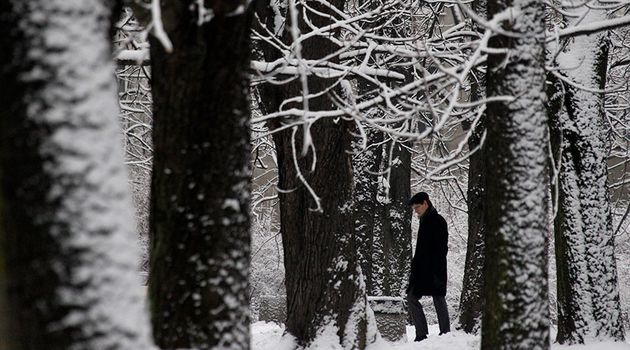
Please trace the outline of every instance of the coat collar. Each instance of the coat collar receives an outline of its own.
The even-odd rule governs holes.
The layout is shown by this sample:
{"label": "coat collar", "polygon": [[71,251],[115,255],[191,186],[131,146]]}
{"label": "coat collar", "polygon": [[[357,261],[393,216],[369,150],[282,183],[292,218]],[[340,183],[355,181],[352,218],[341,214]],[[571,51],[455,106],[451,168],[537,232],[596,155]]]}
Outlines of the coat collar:
{"label": "coat collar", "polygon": [[424,214],[419,219],[421,224],[427,217],[433,215],[433,213],[437,213],[437,211],[435,207],[434,206],[430,206]]}

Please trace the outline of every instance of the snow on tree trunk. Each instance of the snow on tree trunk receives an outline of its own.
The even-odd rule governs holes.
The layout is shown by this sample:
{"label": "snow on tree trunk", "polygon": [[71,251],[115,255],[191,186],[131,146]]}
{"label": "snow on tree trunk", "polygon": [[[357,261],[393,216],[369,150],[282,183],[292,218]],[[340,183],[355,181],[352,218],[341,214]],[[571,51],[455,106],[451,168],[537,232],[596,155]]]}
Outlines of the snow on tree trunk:
{"label": "snow on tree trunk", "polygon": [[[368,294],[380,296],[396,296],[403,295],[408,282],[410,265],[412,255],[411,234],[411,211],[407,203],[410,196],[411,161],[410,142],[401,140],[391,140],[383,147],[383,132],[368,129],[366,131],[368,149],[354,157],[353,162],[355,173],[355,219],[357,238],[359,246],[359,260],[365,277]],[[374,84],[359,80],[359,96],[375,96]],[[371,118],[386,117],[380,108],[376,107],[366,112],[372,114]],[[381,174],[375,175],[380,172],[382,167],[389,168],[389,176]],[[412,78],[408,70],[402,69],[409,83]],[[383,35],[390,31],[397,33],[391,29],[376,31]],[[389,180],[385,186],[383,179],[387,176]],[[368,6],[376,6],[375,1]],[[399,128],[406,127],[401,124]],[[387,154],[384,158],[383,151]]]}
{"label": "snow on tree trunk", "polygon": [[385,212],[382,216],[383,223],[381,231],[384,260],[386,267],[382,277],[383,295],[394,296],[403,296],[408,283],[412,256],[411,231],[412,212],[408,204],[408,200],[411,196],[410,192],[411,184],[411,152],[405,147],[410,147],[410,142],[401,142],[395,145],[392,154],[389,183],[389,187],[384,190],[388,192],[388,201],[382,204],[381,209]]}
{"label": "snow on tree trunk", "polygon": [[384,264],[379,250],[380,244],[379,238],[380,228],[379,204],[377,198],[379,187],[379,170],[382,158],[382,145],[383,133],[367,127],[366,131],[366,148],[355,147],[355,154],[352,159],[354,171],[354,211],[355,233],[357,241],[358,257],[366,286],[366,292],[370,295],[383,295],[381,274],[379,270]]}
{"label": "snow on tree trunk", "polygon": [[134,230],[132,205],[123,161],[122,140],[118,123],[117,91],[111,54],[111,28],[119,13],[116,1],[15,0],[0,2],[0,68],[0,102],[3,107],[0,112],[0,233],[7,275],[8,295],[14,345],[10,349],[151,349],[152,345],[137,268],[139,257]]}
{"label": "snow on tree trunk", "polygon": [[544,4],[534,0],[492,0],[488,2],[488,17],[504,16],[503,28],[516,35],[495,34],[490,41],[490,47],[509,49],[509,54],[489,54],[487,74],[487,96],[514,96],[514,101],[489,103],[487,109],[487,137],[486,164],[487,178],[494,181],[487,181],[486,222],[486,254],[484,270],[485,280],[484,290],[485,306],[482,323],[481,349],[495,350],[506,349],[549,349],[549,317],[546,246],[549,229],[547,210],[548,186],[547,167],[548,143],[547,118],[544,105],[545,80],[544,61]]}
{"label": "snow on tree trunk", "polygon": [[[622,322],[614,251],[614,238],[608,186],[607,151],[610,142],[604,112],[604,94],[584,90],[568,84],[556,82],[556,94],[552,97],[560,102],[552,114],[552,127],[555,131],[554,148],[561,154],[560,160],[558,211],[555,222],[558,310],[558,342],[570,344],[587,342],[592,339],[607,340],[624,340],[624,331]],[[592,90],[605,88],[609,42],[607,31],[571,39],[557,58],[557,63],[568,80]],[[567,9],[567,11],[585,15],[580,23],[585,24],[606,19],[606,11],[601,9],[581,7]]]}
{"label": "snow on tree trunk", "polygon": [[[459,308],[459,328],[468,333],[477,333],[480,329],[483,310],[483,284],[484,280],[483,271],[484,262],[485,218],[485,206],[486,176],[484,167],[485,151],[485,145],[470,156],[469,161],[467,200],[468,214],[468,230],[466,259]],[[474,101],[484,99],[486,86],[484,73],[479,69],[476,73],[477,81],[472,86],[471,96]],[[473,150],[481,145],[482,136],[485,129],[485,113],[469,140],[468,145],[469,150]],[[486,18],[486,0],[475,0],[473,4],[473,10],[483,18]],[[480,32],[486,28],[479,26],[474,29]]]}
{"label": "snow on tree trunk", "polygon": [[204,20],[196,1],[163,1],[164,28],[173,44],[173,53],[166,53],[157,38],[151,38],[152,91],[154,99],[154,153],[151,208],[151,240],[149,288],[154,336],[158,345],[166,349],[182,348],[189,349],[250,349],[249,281],[250,239],[250,184],[251,180],[248,88],[249,82],[247,71],[250,59],[249,30],[252,18],[251,10],[241,14],[224,15],[236,9],[239,3],[213,2],[214,17],[208,22]]}

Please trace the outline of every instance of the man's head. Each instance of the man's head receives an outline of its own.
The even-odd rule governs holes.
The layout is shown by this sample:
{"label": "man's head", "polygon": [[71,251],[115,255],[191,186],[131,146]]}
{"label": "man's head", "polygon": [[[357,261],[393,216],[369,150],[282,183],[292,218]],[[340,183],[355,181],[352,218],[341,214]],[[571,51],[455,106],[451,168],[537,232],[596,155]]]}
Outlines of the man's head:
{"label": "man's head", "polygon": [[426,213],[426,211],[433,205],[429,199],[429,195],[425,192],[420,192],[411,197],[408,203],[412,208],[417,215],[422,216]]}

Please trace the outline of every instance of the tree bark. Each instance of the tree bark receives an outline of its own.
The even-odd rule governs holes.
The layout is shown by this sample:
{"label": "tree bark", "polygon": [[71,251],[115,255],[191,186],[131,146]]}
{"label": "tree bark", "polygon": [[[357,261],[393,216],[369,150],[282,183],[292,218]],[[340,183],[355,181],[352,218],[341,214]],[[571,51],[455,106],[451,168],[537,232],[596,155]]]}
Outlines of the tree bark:
{"label": "tree bark", "polygon": [[[410,147],[411,142],[400,140],[393,140],[383,145],[373,146],[378,143],[382,143],[384,136],[382,131],[366,131],[378,135],[377,139],[371,141],[371,145],[379,151],[371,151],[372,157],[369,161],[370,172],[377,173],[382,168],[390,167],[387,186],[383,186],[382,178],[387,175],[371,175],[361,170],[363,160],[357,157],[355,167],[359,171],[355,173],[356,193],[355,198],[356,212],[363,212],[363,220],[356,222],[359,245],[359,257],[363,271],[367,271],[366,285],[369,295],[388,296],[402,296],[407,286],[412,255],[411,234],[411,211],[407,203],[410,197],[411,153],[406,147]],[[406,24],[401,18],[395,18],[388,23],[385,15],[367,23],[365,29],[383,37],[400,37],[399,30]],[[359,80],[359,95],[363,98],[371,98],[377,95],[381,89],[370,82]],[[386,115],[378,105],[366,111],[375,119]],[[405,82],[410,83],[413,77],[408,67],[396,67],[397,71],[406,77]],[[378,6],[378,2],[362,1],[361,6],[367,10],[373,10]],[[383,151],[388,153],[386,159],[383,159]],[[367,234],[370,237],[366,240],[362,237]],[[383,196],[387,197],[388,201],[382,201]],[[370,186],[364,185],[366,181],[370,182]],[[369,195],[369,203],[364,200]],[[394,62],[387,63],[395,66]],[[395,87],[389,82],[389,86]]]}
{"label": "tree bark", "polygon": [[[0,348],[5,349],[18,349],[18,346],[15,342],[14,335],[16,332],[13,328],[15,324],[9,315],[9,306],[7,290],[8,288],[8,279],[6,265],[6,255],[4,252],[8,250],[0,227]],[[0,213],[2,213],[2,197],[1,186],[0,189]],[[0,174],[2,172],[0,167]]]}
{"label": "tree bark", "polygon": [[[407,203],[410,196],[410,171],[411,155],[408,149],[399,144],[393,145],[391,173],[388,187],[383,189],[378,180],[384,175],[371,175],[379,172],[383,158],[383,148],[389,149],[391,142],[389,147],[378,145],[354,157],[355,207],[355,227],[357,238],[359,259],[366,284],[367,295],[384,296],[402,296],[409,278],[409,264],[411,260],[411,212]],[[368,130],[369,145],[375,145],[382,142],[383,132]],[[384,191],[389,198],[387,202],[381,202],[379,191]],[[404,145],[409,146],[407,141]]]}
{"label": "tree bark", "polygon": [[[490,40],[490,47],[510,49],[510,54],[489,54],[487,74],[487,97],[514,96],[512,102],[494,102],[487,105],[487,145],[485,162],[488,179],[495,179],[487,182],[486,223],[486,255],[484,267],[485,284],[484,288],[485,308],[482,323],[481,349],[549,349],[549,317],[547,272],[548,196],[547,155],[548,135],[544,101],[545,81],[544,60],[544,5],[534,0],[518,0],[512,1],[490,0],[488,4],[488,18],[501,13],[508,17],[501,27],[518,35],[512,38],[498,33]],[[510,15],[511,11],[517,11],[518,15]]]}
{"label": "tree bark", "polygon": [[352,159],[354,171],[354,218],[358,257],[366,287],[367,295],[383,295],[382,275],[378,269],[383,266],[381,247],[379,236],[381,224],[378,220],[379,206],[378,200],[379,182],[380,176],[378,175],[382,159],[382,145],[383,133],[374,129],[366,128],[367,147],[364,151],[356,147],[356,153]]}
{"label": "tree bark", "polygon": [[[336,120],[324,118],[310,125],[310,132],[314,149],[302,156],[304,124],[295,119],[273,120],[268,123],[269,130],[275,130],[289,123],[297,123],[294,127],[273,133],[278,161],[281,233],[284,247],[285,281],[287,293],[287,310],[286,331],[296,338],[299,347],[314,343],[318,335],[335,333],[344,349],[363,349],[374,338],[368,335],[367,302],[359,266],[353,216],[351,144],[352,137],[350,131],[352,124],[342,119]],[[269,113],[288,108],[301,108],[303,104],[283,103],[287,99],[302,96],[302,84],[293,82],[282,86],[268,84],[260,87],[262,112]],[[320,59],[336,50],[335,46],[326,36],[313,36],[301,42],[303,59]],[[317,27],[323,27],[332,23],[334,17],[304,14],[302,5],[297,5],[298,27],[301,33],[309,33],[311,29],[304,16]],[[330,110],[337,108],[328,93],[317,97],[311,96],[308,108],[312,111]],[[307,84],[310,94],[319,93],[330,87],[332,80],[309,76]],[[268,6],[260,4],[258,10],[262,22],[269,28],[274,29],[274,20],[272,12]],[[277,59],[279,54],[272,48],[261,42],[264,57],[268,62]],[[290,16],[288,16],[282,38],[285,43],[291,45]],[[308,3],[317,11],[332,15],[332,9],[319,3]],[[321,211],[313,211],[318,206],[303,182],[307,183],[321,200]],[[329,3],[339,9],[343,9],[344,0],[336,0]],[[318,156],[315,168],[311,169],[314,160],[313,151]],[[304,181],[299,179],[298,168]]]}
{"label": "tree bark", "polygon": [[409,147],[411,142],[403,142],[393,145],[389,184],[389,188],[385,189],[388,193],[389,200],[381,206],[384,213],[381,217],[383,221],[381,231],[384,260],[386,267],[382,277],[384,295],[393,296],[403,296],[407,287],[410,273],[410,264],[412,257],[411,228],[412,212],[408,203],[411,187],[411,152],[403,146]]}
{"label": "tree bark", "polygon": [[[623,341],[624,337],[614,252],[614,238],[607,178],[607,149],[610,142],[605,117],[603,94],[580,89],[556,79],[554,90],[550,91],[551,98],[557,102],[552,110],[552,129],[556,137],[552,138],[555,154],[560,154],[560,164],[558,198],[558,211],[555,221],[555,241],[557,274],[558,326],[557,342],[565,344],[583,343],[594,339]],[[592,90],[605,89],[609,41],[607,31],[590,35],[573,38],[558,56],[557,61],[567,79]],[[587,12],[581,23],[585,24],[607,19],[605,10],[579,8],[567,10],[578,13]],[[577,68],[574,62],[582,62]]]}
{"label": "tree bark", "polygon": [[[463,282],[459,308],[459,321],[461,329],[468,333],[477,333],[480,327],[483,310],[483,289],[484,277],[483,273],[484,259],[486,222],[485,218],[486,190],[486,178],[484,165],[485,153],[485,145],[469,157],[469,165],[467,199],[468,209],[468,231],[467,248]],[[485,128],[485,122],[481,121],[469,140],[468,144],[470,151],[480,146],[481,137]]]}
{"label": "tree bark", "polygon": [[8,290],[7,296],[12,329],[11,350],[120,349],[150,349],[152,345],[137,270],[139,251],[136,246],[131,201],[123,159],[122,140],[118,123],[118,105],[111,42],[112,27],[119,14],[117,1],[91,0],[75,2],[45,0],[23,1],[0,1],[0,81],[0,179],[0,237]]}
{"label": "tree bark", "polygon": [[[380,296],[387,295],[384,291],[384,277],[387,272],[387,258],[384,250],[383,233],[385,209],[384,204],[380,202],[380,192],[382,188],[382,175],[380,174],[383,160],[384,142],[384,133],[366,124],[365,129],[367,146],[365,150],[357,149],[358,154],[353,157],[354,196],[355,229],[358,251],[358,257],[365,283],[367,294],[371,296]],[[366,99],[375,97],[379,90],[374,88],[376,84],[357,78],[358,96],[362,96]],[[367,11],[374,10],[379,3],[367,0],[361,0],[358,5]],[[383,115],[382,109],[376,106],[363,112],[371,117],[378,117]],[[363,28],[367,31],[372,31],[374,27],[385,25],[382,20],[367,23]],[[380,35],[384,34],[380,31],[376,32]]]}
{"label": "tree bark", "polygon": [[[356,244],[352,222],[352,176],[350,156],[346,151],[350,148],[350,135],[345,124],[337,125],[331,120],[323,120],[312,126],[313,140],[319,160],[315,171],[305,175],[306,180],[321,199],[322,213],[311,210],[315,206],[310,194],[298,180],[292,157],[292,141],[288,133],[279,133],[274,137],[278,154],[279,170],[279,188],[296,190],[288,193],[280,193],[281,226],[286,274],[287,304],[287,331],[296,337],[300,345],[305,345],[314,340],[320,330],[331,325],[335,326],[341,342],[347,349],[363,349],[366,345],[367,325],[365,311],[366,303],[364,290],[359,283],[360,276],[356,251]],[[306,159],[300,159],[301,169],[305,169]]]}
{"label": "tree bark", "polygon": [[[468,333],[479,333],[483,311],[483,289],[484,277],[483,273],[484,259],[484,245],[486,226],[485,220],[486,186],[486,177],[484,164],[486,145],[481,145],[482,135],[486,128],[485,122],[486,116],[485,111],[468,142],[469,151],[480,148],[469,157],[468,187],[467,194],[468,222],[468,230],[467,247],[463,281],[459,307],[459,328]],[[477,69],[476,74],[478,80],[472,87],[471,95],[474,100],[480,100],[485,98],[485,73]],[[482,18],[486,18],[486,0],[475,0],[473,4],[473,10]],[[476,31],[480,32],[486,29],[477,27]]]}
{"label": "tree bark", "polygon": [[217,347],[235,349],[250,349],[249,321],[250,197],[251,180],[248,89],[249,81],[247,73],[250,57],[249,30],[252,19],[252,10],[226,16],[244,2],[205,2],[213,8],[214,17],[208,22],[198,23],[198,5],[193,1],[162,0],[162,16],[165,30],[173,44],[173,53],[167,54],[157,38],[151,38],[152,91],[154,100],[153,133],[154,152],[151,207],[151,242],[149,287],[154,335],[157,344],[164,349],[184,348],[209,349]]}

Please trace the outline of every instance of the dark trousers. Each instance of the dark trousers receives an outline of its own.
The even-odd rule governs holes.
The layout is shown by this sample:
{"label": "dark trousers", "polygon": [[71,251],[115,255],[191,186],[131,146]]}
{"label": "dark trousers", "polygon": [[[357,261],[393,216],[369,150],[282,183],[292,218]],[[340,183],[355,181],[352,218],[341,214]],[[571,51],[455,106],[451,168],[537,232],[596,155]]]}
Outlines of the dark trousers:
{"label": "dark trousers", "polygon": [[[422,337],[428,335],[428,328],[426,318],[421,304],[418,299],[410,293],[407,296],[408,310],[416,330],[416,337]],[[447,306],[444,296],[433,296],[433,302],[435,307],[439,325],[440,333],[446,333],[450,331],[450,324]]]}

